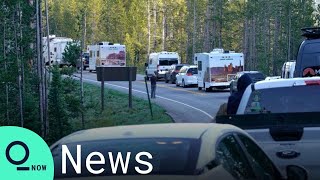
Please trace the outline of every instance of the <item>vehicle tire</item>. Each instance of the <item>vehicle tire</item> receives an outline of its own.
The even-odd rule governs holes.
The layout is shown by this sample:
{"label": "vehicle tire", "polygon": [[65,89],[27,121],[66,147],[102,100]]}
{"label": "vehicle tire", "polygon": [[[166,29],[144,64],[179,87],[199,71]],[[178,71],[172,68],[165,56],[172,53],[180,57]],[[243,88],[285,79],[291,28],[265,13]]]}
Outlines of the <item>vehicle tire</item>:
{"label": "vehicle tire", "polygon": [[187,87],[184,80],[182,80],[182,87],[185,88]]}
{"label": "vehicle tire", "polygon": [[202,87],[198,87],[199,92],[201,89],[202,91]]}
{"label": "vehicle tire", "polygon": [[89,70],[90,74],[92,71],[93,70]]}
{"label": "vehicle tire", "polygon": [[87,67],[83,66],[83,70],[86,70]]}
{"label": "vehicle tire", "polygon": [[210,92],[211,90],[211,88],[205,88],[205,92]]}

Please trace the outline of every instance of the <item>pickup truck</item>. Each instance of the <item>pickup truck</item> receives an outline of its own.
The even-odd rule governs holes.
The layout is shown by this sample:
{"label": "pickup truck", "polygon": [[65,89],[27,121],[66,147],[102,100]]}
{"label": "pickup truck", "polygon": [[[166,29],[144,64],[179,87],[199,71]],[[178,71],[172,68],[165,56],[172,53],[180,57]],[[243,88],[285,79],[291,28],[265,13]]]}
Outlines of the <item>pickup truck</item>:
{"label": "pickup truck", "polygon": [[261,81],[251,85],[245,91],[241,101],[236,115],[230,116],[224,116],[216,117],[216,123],[223,123],[235,125],[247,131],[257,142],[270,157],[284,174],[286,167],[290,164],[301,166],[307,170],[308,174],[308,179],[320,179],[320,157],[318,159],[320,147],[320,109],[319,103],[320,95],[320,77],[310,77],[308,78],[281,79],[266,81]]}

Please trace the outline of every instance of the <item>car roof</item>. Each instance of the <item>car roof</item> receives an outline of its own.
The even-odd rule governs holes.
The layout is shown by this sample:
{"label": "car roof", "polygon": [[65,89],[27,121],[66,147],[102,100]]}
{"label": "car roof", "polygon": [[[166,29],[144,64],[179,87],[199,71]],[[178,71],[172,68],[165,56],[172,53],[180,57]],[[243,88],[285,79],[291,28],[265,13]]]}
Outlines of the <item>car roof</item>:
{"label": "car roof", "polygon": [[300,78],[282,79],[274,79],[267,81],[260,81],[254,84],[256,90],[257,89],[266,89],[273,88],[284,87],[288,87],[297,86],[306,85],[306,81],[313,81],[318,82],[320,81],[320,77],[308,77],[304,78]]}
{"label": "car roof", "polygon": [[171,123],[169,124],[158,124],[138,125],[124,126],[108,127],[92,129],[84,130],[76,132],[72,134],[61,139],[59,143],[75,143],[87,141],[105,140],[112,139],[117,139],[140,138],[147,138],[149,137],[158,138],[162,137],[167,138],[187,138],[196,139],[201,138],[202,134],[210,128],[214,128],[217,133],[217,137],[219,133],[225,129],[230,129],[230,126],[226,125],[217,124],[197,123]]}

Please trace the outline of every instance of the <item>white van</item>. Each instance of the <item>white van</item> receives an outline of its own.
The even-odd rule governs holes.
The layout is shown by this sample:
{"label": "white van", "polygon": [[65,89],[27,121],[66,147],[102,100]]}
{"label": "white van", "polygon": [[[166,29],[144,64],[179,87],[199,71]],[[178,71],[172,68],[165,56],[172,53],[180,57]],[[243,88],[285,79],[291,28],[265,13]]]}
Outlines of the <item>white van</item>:
{"label": "white van", "polygon": [[244,70],[244,57],[243,53],[236,53],[232,51],[225,51],[222,49],[215,49],[209,53],[199,53],[195,54],[194,64],[198,64],[198,89],[200,90],[205,89],[205,91],[209,91],[213,88],[226,89],[230,87],[230,83],[237,73]]}
{"label": "white van", "polygon": [[165,52],[151,53],[149,56],[149,61],[150,62],[146,63],[146,73],[148,77],[148,78],[152,76],[156,70],[157,74],[157,79],[164,78],[166,73],[167,73],[170,68],[171,65],[175,64],[179,64],[181,63],[179,54],[175,52],[169,52],[163,51]]}
{"label": "white van", "polygon": [[285,62],[282,68],[282,71],[281,78],[286,79],[293,78],[294,76],[296,61],[292,60],[292,61]]}

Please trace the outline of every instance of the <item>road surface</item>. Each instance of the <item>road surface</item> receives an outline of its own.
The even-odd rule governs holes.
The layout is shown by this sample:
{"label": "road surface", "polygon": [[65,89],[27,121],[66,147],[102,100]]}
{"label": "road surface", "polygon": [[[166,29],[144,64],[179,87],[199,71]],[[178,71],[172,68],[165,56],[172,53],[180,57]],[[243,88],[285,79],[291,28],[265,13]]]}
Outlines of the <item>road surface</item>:
{"label": "road surface", "polygon": [[[204,123],[212,121],[219,107],[222,103],[227,102],[229,95],[229,91],[218,91],[208,92],[200,91],[195,87],[186,88],[178,87],[174,84],[167,84],[163,81],[157,81],[156,99],[152,99],[153,102],[163,107],[167,112],[171,116],[175,122],[180,123],[192,123],[196,122],[200,123]],[[137,80],[133,84],[133,95],[142,98],[147,99],[146,86],[145,88],[144,76],[140,75],[137,75]],[[128,82],[105,82],[105,88],[109,88],[123,92],[128,93]],[[96,73],[92,73],[85,71],[83,74],[84,82],[100,85],[100,82],[96,82]],[[150,85],[148,81],[149,92],[150,90]],[[78,77],[81,75],[77,74],[75,75]]]}

